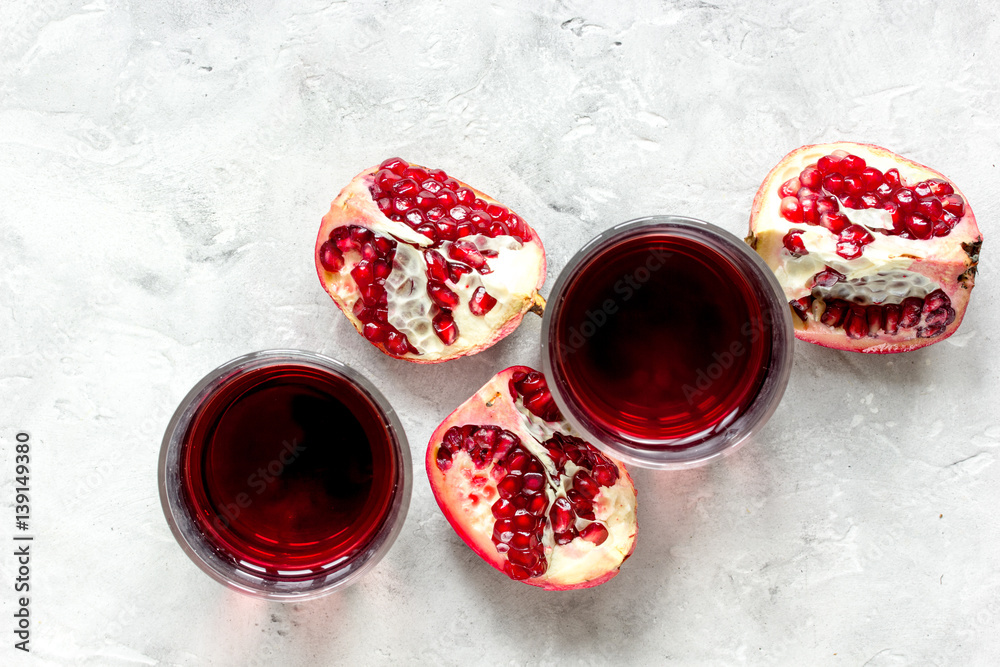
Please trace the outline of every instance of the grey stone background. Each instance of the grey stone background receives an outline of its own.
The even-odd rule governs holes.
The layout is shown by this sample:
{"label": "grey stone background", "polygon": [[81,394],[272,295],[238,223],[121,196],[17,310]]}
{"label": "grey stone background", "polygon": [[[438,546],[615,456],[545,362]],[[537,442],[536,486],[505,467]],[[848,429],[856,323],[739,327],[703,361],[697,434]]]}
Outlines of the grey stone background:
{"label": "grey stone background", "polygon": [[[34,665],[581,665],[628,664],[993,665],[1000,661],[1000,575],[997,275],[992,239],[997,234],[1000,65],[998,9],[990,2],[555,2],[172,0],[8,0],[0,6],[0,486],[2,540],[13,534],[13,436],[25,429],[33,438],[32,654],[11,647],[13,558],[0,558],[0,663]],[[376,353],[337,311],[316,280],[311,255],[319,220],[338,191],[355,173],[392,155],[445,169],[511,205],[539,230],[548,250],[550,284],[571,254],[589,237],[617,222],[660,211],[696,216],[743,234],[754,191],[777,159],[801,144],[842,139],[874,142],[935,167],[961,184],[987,238],[979,280],[963,329],[944,343],[901,356],[866,357],[799,344],[787,397],[757,441],[712,467],[682,473],[637,473],[641,526],[638,547],[618,578],[594,590],[555,594],[511,583],[480,561],[453,533],[432,499],[421,459],[435,424],[497,371],[514,363],[539,364],[537,317],[484,354],[432,367],[405,364]],[[392,552],[365,580],[345,591],[310,603],[282,605],[242,598],[207,579],[175,545],[158,505],[155,464],[162,431],[179,399],[205,373],[233,356],[270,347],[300,347],[335,356],[362,371],[387,395],[404,420],[414,457],[414,492],[409,518]]]}

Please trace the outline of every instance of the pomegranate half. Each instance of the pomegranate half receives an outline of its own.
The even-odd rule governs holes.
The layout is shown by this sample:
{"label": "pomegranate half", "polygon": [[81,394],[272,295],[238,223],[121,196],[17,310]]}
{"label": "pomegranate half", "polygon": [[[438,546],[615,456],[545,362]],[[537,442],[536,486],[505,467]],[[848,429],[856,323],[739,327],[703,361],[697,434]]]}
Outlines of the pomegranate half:
{"label": "pomegranate half", "polygon": [[333,202],[321,224],[315,247],[315,262],[319,279],[333,300],[366,339],[388,355],[420,363],[434,363],[482,351],[514,330],[527,310],[539,312],[545,303],[537,293],[545,280],[545,252],[537,233],[515,213],[490,197],[443,172],[391,158],[353,178]]}
{"label": "pomegranate half", "polygon": [[632,553],[636,538],[636,491],[626,469],[574,434],[557,409],[542,374],[524,366],[514,366],[499,373],[443,421],[431,437],[426,456],[426,468],[433,493],[444,514],[459,536],[484,560],[513,579],[551,590],[593,587],[616,576],[623,561]]}
{"label": "pomegranate half", "polygon": [[769,173],[754,198],[747,241],[775,272],[790,302],[797,338],[831,348],[870,353],[893,353],[921,348],[949,337],[961,323],[974,283],[982,238],[970,205],[956,185],[938,172],[875,145],[843,142],[804,146],[788,154]]}

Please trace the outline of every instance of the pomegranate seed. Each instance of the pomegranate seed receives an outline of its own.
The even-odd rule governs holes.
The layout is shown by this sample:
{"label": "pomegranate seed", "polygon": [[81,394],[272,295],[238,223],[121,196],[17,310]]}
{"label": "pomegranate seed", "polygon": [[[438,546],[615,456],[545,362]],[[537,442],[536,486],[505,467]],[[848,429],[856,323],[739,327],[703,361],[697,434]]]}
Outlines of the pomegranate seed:
{"label": "pomegranate seed", "polygon": [[847,303],[840,300],[832,300],[826,304],[826,308],[823,314],[820,318],[821,323],[830,327],[839,327],[843,322],[848,309]]}
{"label": "pomegranate seed", "polygon": [[817,168],[820,174],[825,175],[829,174],[837,169],[840,159],[832,155],[828,155],[820,158],[817,163]]}
{"label": "pomegranate seed", "polygon": [[392,353],[398,355],[403,355],[410,351],[410,347],[405,335],[396,331],[392,331],[387,336],[385,344],[387,349]]}
{"label": "pomegranate seed", "polygon": [[892,168],[885,172],[884,175],[885,182],[894,190],[901,187],[902,181],[898,169]]}
{"label": "pomegranate seed", "polygon": [[374,343],[382,342],[386,339],[387,333],[382,327],[375,323],[366,323],[363,328],[363,334],[365,338]]}
{"label": "pomegranate seed", "polygon": [[400,214],[404,214],[415,206],[414,201],[415,200],[403,197],[393,198],[393,212]]}
{"label": "pomegranate seed", "polygon": [[607,529],[603,524],[595,522],[590,524],[580,531],[579,535],[581,538],[590,542],[597,546],[601,545],[608,538],[609,534]]}
{"label": "pomegranate seed", "polygon": [[843,201],[843,205],[845,208],[858,209],[864,208],[864,204],[860,197],[856,196],[847,196]]}
{"label": "pomegranate seed", "polygon": [[790,306],[801,321],[806,322],[808,313],[814,298],[810,294],[810,296],[801,297],[800,299],[788,301]]}
{"label": "pomegranate seed", "polygon": [[901,304],[901,315],[899,324],[900,328],[906,329],[915,327],[919,322],[922,314],[923,300],[917,297],[907,297]]}
{"label": "pomegranate seed", "polygon": [[847,194],[859,196],[866,191],[863,180],[861,175],[852,173],[844,177],[843,181],[844,189]]}
{"label": "pomegranate seed", "polygon": [[415,202],[417,207],[424,211],[428,211],[433,208],[436,208],[438,203],[436,195],[428,190],[420,190],[416,195]]}
{"label": "pomegranate seed", "polygon": [[901,311],[899,304],[888,304],[884,306],[884,330],[887,335],[895,335],[898,333]]}
{"label": "pomegranate seed", "polygon": [[344,267],[344,259],[342,254],[336,244],[330,241],[326,241],[321,245],[319,254],[321,263],[324,269],[331,272],[338,272]]}
{"label": "pomegranate seed", "polygon": [[[891,217],[892,223],[891,232],[894,234],[898,234],[905,230],[904,214],[897,203],[893,201],[887,201],[882,203],[881,208],[889,212]],[[886,233],[890,233],[888,229]]]}
{"label": "pomegranate seed", "polygon": [[416,227],[414,231],[426,237],[431,240],[432,245],[436,245],[441,240],[438,236],[438,229],[435,224],[427,222]]}
{"label": "pomegranate seed", "polygon": [[875,193],[865,193],[860,198],[862,207],[868,209],[881,207],[881,200]]}
{"label": "pomegranate seed", "polygon": [[803,241],[801,235],[805,231],[800,229],[792,229],[783,236],[783,245],[789,252],[795,256],[800,256],[808,254],[808,250],[806,249]]}
{"label": "pomegranate seed", "polygon": [[452,258],[460,261],[483,273],[482,269],[487,267],[486,260],[477,247],[472,242],[459,240],[452,245],[449,249],[449,254]]}
{"label": "pomegranate seed", "polygon": [[849,154],[840,161],[839,166],[840,169],[845,175],[850,174],[859,174],[865,170],[867,166],[866,161],[861,157]]}
{"label": "pomegranate seed", "polygon": [[781,197],[795,197],[802,186],[798,178],[794,177],[783,183],[779,190]]}
{"label": "pomegranate seed", "polygon": [[401,180],[401,176],[388,169],[382,169],[375,173],[374,182],[381,192],[386,193],[390,193],[394,184]]}
{"label": "pomegranate seed", "polygon": [[428,267],[427,274],[430,280],[442,283],[448,280],[447,263],[443,255],[437,250],[431,250],[424,251],[424,256]]}
{"label": "pomegranate seed", "polygon": [[865,308],[861,306],[855,305],[850,307],[843,326],[848,337],[854,339],[862,338],[868,334],[868,326]]}
{"label": "pomegranate seed", "polygon": [[377,259],[372,265],[374,277],[377,284],[382,284],[389,276],[392,270],[390,263],[384,259]]}
{"label": "pomegranate seed", "polygon": [[442,241],[455,241],[458,237],[457,227],[453,220],[449,218],[444,218],[435,223],[439,239]]}
{"label": "pomegranate seed", "polygon": [[919,200],[916,208],[917,212],[930,220],[936,220],[942,215],[943,211],[942,205],[937,199],[931,198]]}
{"label": "pomegranate seed", "polygon": [[919,197],[926,197],[930,196],[932,192],[930,183],[926,181],[921,182],[916,184],[913,188],[914,193]]}
{"label": "pomegranate seed", "polygon": [[933,225],[928,219],[918,214],[908,214],[905,217],[906,230],[915,238],[925,240],[931,238],[933,231]]}
{"label": "pomegranate seed", "polygon": [[884,183],[883,173],[877,169],[870,167],[868,167],[862,171],[860,175],[864,191],[867,192],[872,192]]}
{"label": "pomegranate seed", "polygon": [[470,310],[474,315],[483,316],[491,310],[496,305],[497,300],[486,292],[485,287],[480,286],[474,291],[469,303]]}
{"label": "pomegranate seed", "polygon": [[817,199],[817,211],[820,216],[825,214],[838,213],[840,208],[837,198],[830,196],[822,196]]}
{"label": "pomegranate seed", "polygon": [[844,215],[840,213],[821,214],[820,221],[820,225],[827,229],[834,234],[839,234],[848,227],[851,226],[850,220]]}
{"label": "pomegranate seed", "polygon": [[844,177],[840,174],[835,172],[827,175],[823,180],[823,185],[824,189],[834,195],[841,194],[844,190]]}
{"label": "pomegranate seed", "polygon": [[450,281],[457,284],[460,280],[462,275],[473,272],[472,271],[471,267],[459,262],[448,262],[448,272]]}
{"label": "pomegranate seed", "polygon": [[836,253],[842,257],[849,260],[856,259],[863,254],[863,246],[852,241],[839,240],[836,245]]}
{"label": "pomegranate seed", "polygon": [[505,221],[509,218],[510,212],[503,206],[491,203],[486,206],[486,211],[494,220]]}
{"label": "pomegranate seed", "polygon": [[956,314],[952,308],[946,306],[930,312],[924,316],[924,323],[928,326],[946,326],[955,320]]}
{"label": "pomegranate seed", "polygon": [[868,336],[875,337],[884,329],[885,323],[883,309],[882,305],[868,305],[867,310]]}
{"label": "pomegranate seed", "polygon": [[952,305],[950,299],[942,289],[936,289],[925,297],[922,308],[923,315],[943,307]]}
{"label": "pomegranate seed", "polygon": [[427,291],[433,302],[441,308],[453,309],[459,305],[459,298],[457,294],[442,283],[435,281],[430,281],[427,286]]}
{"label": "pomegranate seed", "polygon": [[846,276],[828,266],[826,266],[824,270],[814,275],[812,281],[812,286],[830,287],[841,281],[846,280]]}
{"label": "pomegranate seed", "polygon": [[573,519],[575,518],[569,502],[565,497],[559,497],[554,502],[550,514],[550,521],[554,532],[565,532],[572,524]]}
{"label": "pomegranate seed", "polygon": [[782,217],[792,222],[800,222],[802,219],[802,214],[800,202],[796,197],[790,196],[786,196],[781,200],[780,211]]}
{"label": "pomegranate seed", "polygon": [[800,199],[801,219],[807,224],[815,225],[818,221],[817,204],[817,199],[815,195],[809,195]]}
{"label": "pomegranate seed", "polygon": [[471,209],[486,212],[487,205],[485,201],[477,197],[471,205]]}
{"label": "pomegranate seed", "polygon": [[445,345],[452,345],[457,339],[459,334],[458,329],[450,312],[446,311],[442,311],[432,318],[432,325],[435,332]]}
{"label": "pomegranate seed", "polygon": [[822,174],[816,167],[816,165],[809,165],[800,174],[799,179],[802,186],[814,191],[818,190],[820,187],[822,179]]}
{"label": "pomegranate seed", "polygon": [[892,186],[887,183],[883,182],[874,189],[874,193],[884,200],[892,194],[894,190]]}
{"label": "pomegranate seed", "polygon": [[594,469],[594,478],[600,486],[608,487],[613,486],[617,481],[619,477],[617,466],[609,465],[600,465]]}
{"label": "pomegranate seed", "polygon": [[458,199],[454,191],[447,189],[442,189],[437,195],[438,204],[444,208],[442,209],[449,210],[458,204]]}
{"label": "pomegranate seed", "polygon": [[407,162],[397,157],[391,157],[382,162],[379,166],[379,168],[388,170],[398,175],[402,175],[409,166]]}
{"label": "pomegranate seed", "polygon": [[960,218],[964,215],[965,205],[963,198],[957,194],[949,194],[942,197],[941,200],[942,208],[946,211]]}
{"label": "pomegranate seed", "polygon": [[475,193],[470,188],[462,187],[455,191],[457,197],[460,204],[471,207],[476,198]]}
{"label": "pomegranate seed", "polygon": [[596,498],[600,491],[600,487],[586,471],[581,470],[577,472],[573,479],[573,488],[585,496],[591,499]]}
{"label": "pomegranate seed", "polygon": [[954,188],[948,182],[941,179],[935,179],[930,179],[926,181],[930,186],[931,194],[939,197],[949,195],[954,193]]}
{"label": "pomegranate seed", "polygon": [[907,212],[913,211],[916,206],[916,202],[917,200],[914,192],[908,188],[900,188],[893,193],[893,199],[899,206],[902,211]]}
{"label": "pomegranate seed", "polygon": [[861,245],[866,245],[873,242],[874,238],[868,230],[859,225],[851,224],[841,232],[840,239]]}
{"label": "pomegranate seed", "polygon": [[402,197],[413,197],[420,192],[420,188],[417,182],[411,178],[403,178],[392,185],[392,190],[395,195]]}

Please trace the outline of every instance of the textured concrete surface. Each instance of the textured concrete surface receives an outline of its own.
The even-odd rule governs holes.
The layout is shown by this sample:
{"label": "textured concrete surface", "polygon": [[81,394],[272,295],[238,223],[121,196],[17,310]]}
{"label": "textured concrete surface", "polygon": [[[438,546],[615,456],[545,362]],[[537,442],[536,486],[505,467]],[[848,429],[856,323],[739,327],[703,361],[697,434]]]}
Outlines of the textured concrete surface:
{"label": "textured concrete surface", "polygon": [[[436,2],[11,0],[0,7],[0,442],[0,638],[0,663],[24,665],[384,665],[439,664],[992,665],[1000,662],[1000,453],[997,279],[992,240],[998,234],[1000,126],[1000,24],[995,4],[984,2],[732,2]],[[510,582],[484,564],[457,539],[432,500],[421,457],[433,427],[496,371],[514,363],[539,364],[537,317],[487,353],[424,368],[382,357],[355,333],[315,280],[311,252],[320,217],[350,176],[392,154],[444,168],[513,206],[540,231],[548,249],[550,282],[585,239],[616,222],[660,211],[693,215],[742,234],[756,187],[778,158],[800,144],[839,139],[871,141],[933,166],[960,183],[977,213],[987,242],[978,286],[963,328],[948,341],[908,355],[870,358],[799,344],[787,397],[758,440],[718,465],[683,473],[638,473],[641,530],[637,550],[618,578],[594,590],[555,595]],[[176,546],[161,513],[155,485],[159,440],[176,403],[204,373],[234,356],[268,347],[298,347],[337,356],[367,374],[399,409],[414,453],[415,485],[409,520],[390,555],[361,584],[316,602],[285,606],[242,598],[207,579]],[[32,437],[32,654],[13,650],[13,437],[20,429]]]}

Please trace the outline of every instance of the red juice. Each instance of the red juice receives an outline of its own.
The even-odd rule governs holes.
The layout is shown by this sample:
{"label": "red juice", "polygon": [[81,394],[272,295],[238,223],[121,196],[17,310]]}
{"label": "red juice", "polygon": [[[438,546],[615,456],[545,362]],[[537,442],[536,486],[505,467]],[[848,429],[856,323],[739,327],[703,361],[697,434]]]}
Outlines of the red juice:
{"label": "red juice", "polygon": [[393,440],[377,407],[348,380],[311,366],[283,363],[249,370],[229,377],[200,405],[183,438],[179,460],[180,495],[198,527],[218,555],[247,572],[307,578],[335,565],[339,567],[365,549],[389,517],[401,464],[394,453]]}
{"label": "red juice", "polygon": [[568,400],[577,405],[596,428],[645,447],[664,440],[696,441],[701,434],[713,434],[725,428],[755,399],[766,378],[771,359],[771,326],[751,283],[742,271],[721,253],[693,239],[660,231],[634,236],[608,246],[580,265],[566,284],[553,326],[556,354],[552,362]]}

